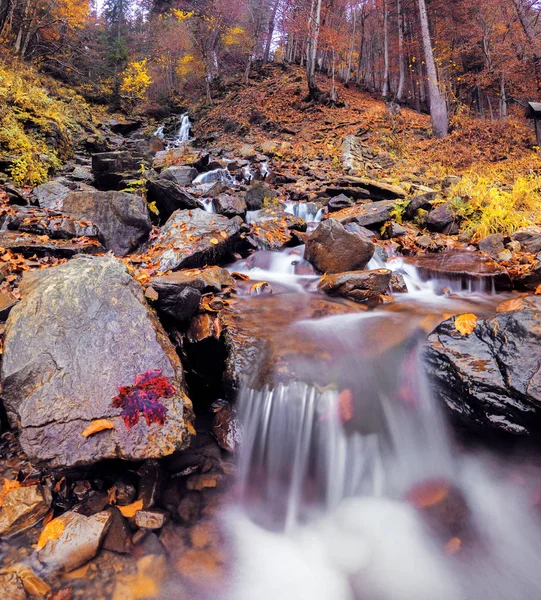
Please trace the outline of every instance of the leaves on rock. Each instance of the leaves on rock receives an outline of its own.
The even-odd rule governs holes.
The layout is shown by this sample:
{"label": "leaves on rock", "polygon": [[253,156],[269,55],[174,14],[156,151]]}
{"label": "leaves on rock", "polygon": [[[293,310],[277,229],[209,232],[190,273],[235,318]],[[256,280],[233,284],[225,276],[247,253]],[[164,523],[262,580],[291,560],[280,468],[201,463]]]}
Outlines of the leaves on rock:
{"label": "leaves on rock", "polygon": [[100,419],[93,422],[80,434],[84,437],[88,437],[105,430],[114,429],[114,424],[109,421],[104,419]]}
{"label": "leaves on rock", "polygon": [[455,329],[463,335],[470,335],[474,330],[477,324],[477,316],[473,314],[464,314],[456,317],[455,322]]}
{"label": "leaves on rock", "polygon": [[112,407],[123,409],[121,414],[128,430],[139,422],[139,413],[143,413],[149,427],[152,423],[165,424],[167,409],[158,399],[163,398],[170,398],[176,393],[176,389],[170,382],[167,377],[162,377],[162,370],[149,370],[144,373],[136,375],[133,385],[118,387],[119,395],[113,398]]}
{"label": "leaves on rock", "polygon": [[136,512],[143,509],[143,500],[141,499],[125,506],[119,506],[117,507],[123,516],[127,518],[131,518],[134,517]]}
{"label": "leaves on rock", "polygon": [[497,308],[497,312],[499,313],[515,311],[521,311],[524,307],[522,296],[517,298],[514,298],[510,300],[500,303]]}
{"label": "leaves on rock", "polygon": [[5,498],[7,494],[13,490],[20,488],[21,486],[20,482],[16,480],[12,480],[4,479],[4,483],[2,489],[0,493],[0,507],[2,506]]}
{"label": "leaves on rock", "polygon": [[64,523],[61,519],[57,518],[46,524],[40,535],[37,546],[38,551],[44,548],[46,544],[50,541],[58,540],[63,533],[65,528]]}

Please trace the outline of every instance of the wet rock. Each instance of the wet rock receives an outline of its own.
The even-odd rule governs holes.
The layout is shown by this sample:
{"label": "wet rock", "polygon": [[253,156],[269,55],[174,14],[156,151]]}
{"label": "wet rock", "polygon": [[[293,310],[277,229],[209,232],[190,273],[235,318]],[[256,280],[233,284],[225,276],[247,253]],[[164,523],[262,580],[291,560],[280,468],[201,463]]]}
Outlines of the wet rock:
{"label": "wet rock", "polygon": [[0,588],[3,600],[27,600],[27,595],[23,583],[16,573],[12,572],[7,573],[0,573]]}
{"label": "wet rock", "polygon": [[435,254],[426,254],[406,259],[408,263],[413,264],[425,279],[440,279],[444,288],[448,282],[461,284],[463,289],[468,289],[472,283],[481,287],[490,292],[493,288],[500,291],[510,290],[512,285],[509,275],[506,269],[488,257],[476,252],[453,250]]}
{"label": "wet rock", "polygon": [[160,463],[156,460],[148,460],[138,469],[137,473],[140,478],[140,486],[138,496],[138,500],[143,501],[143,508],[146,509],[153,507],[158,500],[164,479],[164,472]]}
{"label": "wet rock", "polygon": [[159,212],[159,217],[163,223],[177,210],[182,209],[192,209],[197,207],[197,202],[195,198],[181,188],[178,184],[171,180],[167,179],[156,179],[148,182],[147,195],[148,202],[154,202]]}
{"label": "wet rock", "polygon": [[242,441],[242,427],[234,407],[228,402],[223,400],[219,400],[212,404],[211,408],[215,415],[212,428],[212,432],[221,448],[229,452],[233,452],[238,448]]}
{"label": "wet rock", "polygon": [[120,481],[114,484],[108,491],[108,495],[111,500],[111,503],[121,506],[125,506],[131,503],[135,500],[136,494],[136,489],[133,485]]}
{"label": "wet rock", "polygon": [[37,202],[41,209],[57,209],[61,207],[64,199],[71,191],[69,188],[56,181],[51,181],[35,187],[32,192],[32,196]]}
{"label": "wet rock", "polygon": [[148,253],[152,261],[159,263],[159,270],[164,272],[184,268],[196,268],[214,264],[226,259],[234,251],[239,238],[242,221],[239,217],[229,219],[220,215],[211,214],[199,209],[191,211],[176,211],[167,222],[156,239],[151,242],[148,247]]}
{"label": "wet rock", "polygon": [[318,289],[330,295],[338,295],[343,296],[357,302],[363,302],[371,298],[387,292],[391,281],[392,272],[386,269],[371,271],[358,271],[348,272],[325,276],[319,284]]}
{"label": "wet rock", "polygon": [[137,179],[141,164],[144,163],[149,166],[148,158],[143,155],[129,151],[118,151],[114,152],[95,153],[92,157],[92,170],[96,183],[97,188],[103,191],[124,189],[130,179]]}
{"label": "wet rock", "polygon": [[134,520],[136,526],[142,529],[150,530],[161,529],[166,523],[170,515],[166,511],[159,509],[153,509],[151,510],[141,510],[136,512]]}
{"label": "wet rock", "polygon": [[154,278],[151,283],[152,287],[158,292],[158,298],[157,305],[160,311],[178,320],[183,321],[193,316],[198,309],[202,293],[211,292],[221,292],[223,288],[234,287],[235,283],[228,271],[220,267],[210,267],[203,269],[178,271],[169,275]]}
{"label": "wet rock", "polygon": [[329,211],[332,212],[344,209],[354,205],[354,201],[350,198],[344,194],[339,195],[330,199],[327,204]]}
{"label": "wet rock", "polygon": [[367,265],[374,253],[374,244],[357,234],[348,232],[338,221],[331,219],[320,224],[307,240],[304,257],[322,273],[338,273],[355,270],[362,269]]}
{"label": "wet rock", "polygon": [[432,210],[428,216],[426,221],[428,228],[434,231],[449,234],[454,234],[458,233],[457,218],[457,213],[453,208],[451,202],[446,203],[438,206]]}
{"label": "wet rock", "polygon": [[251,224],[250,237],[255,247],[265,250],[274,251],[278,251],[289,245],[295,245],[296,238],[294,232],[305,232],[307,228],[307,223],[300,218],[284,212],[280,207],[271,207],[266,209],[261,210],[255,222]]}
{"label": "wet rock", "polygon": [[184,524],[191,525],[195,523],[200,517],[203,499],[201,493],[194,491],[189,491],[184,494],[177,508],[177,513],[179,517]]}
{"label": "wet rock", "polygon": [[437,195],[436,193],[426,193],[414,197],[409,203],[404,212],[404,219],[410,221],[414,219],[418,216],[418,211],[421,210],[430,211],[432,208],[432,203],[435,199]]}
{"label": "wet rock", "polygon": [[[42,461],[56,467],[89,464],[108,458],[135,460],[168,455],[186,446],[189,440],[191,404],[185,394],[182,367],[171,343],[145,299],[141,288],[130,276],[123,265],[113,258],[78,258],[60,266],[25,275],[21,285],[23,299],[11,312],[6,327],[2,372],[2,397],[11,425],[21,430],[21,445],[31,460]],[[150,370],[161,370],[177,391],[171,398],[161,398],[160,403],[167,408],[165,424],[153,423],[149,425],[141,413],[138,423],[129,429],[112,401],[118,394],[118,386],[133,386],[135,377]],[[106,418],[114,427],[86,437],[81,435],[92,422]]]}
{"label": "wet rock", "polygon": [[79,219],[86,219],[95,224],[99,232],[99,240],[107,250],[112,250],[115,255],[122,256],[136,249],[147,237],[152,227],[146,203],[143,198],[132,194],[112,191],[114,192],[75,192],[64,198],[63,212]]}
{"label": "wet rock", "polygon": [[236,216],[243,217],[246,215],[247,207],[245,200],[231,195],[221,194],[213,199],[212,204],[215,213],[231,218]]}
{"label": "wet rock", "polygon": [[541,285],[541,257],[539,254],[536,260],[528,271],[515,278],[513,282],[516,288],[521,290],[536,291],[539,285]]}
{"label": "wet rock", "polygon": [[112,507],[107,510],[111,516],[110,524],[106,535],[102,545],[102,549],[121,554],[126,554],[130,552],[131,544],[131,531],[128,523],[117,508]]}
{"label": "wet rock", "polygon": [[518,241],[521,245],[522,249],[535,254],[541,251],[541,227],[537,226],[531,226],[520,229],[511,236],[513,241]]}
{"label": "wet rock", "polygon": [[394,206],[394,201],[382,201],[378,202],[358,204],[330,214],[325,219],[333,219],[345,225],[349,223],[354,222],[361,226],[366,227],[380,226],[391,219],[391,212]]}
{"label": "wet rock", "polygon": [[535,295],[524,299],[522,310],[499,313],[493,319],[479,320],[471,335],[461,335],[454,326],[454,319],[450,319],[439,326],[429,338],[425,352],[428,371],[434,382],[438,395],[456,417],[470,426],[501,430],[516,434],[540,433],[541,429],[541,367],[539,313],[541,309],[541,298]]}
{"label": "wet rock", "polygon": [[8,537],[31,527],[37,523],[47,514],[52,502],[52,497],[51,493],[47,488],[37,485],[33,486],[21,487],[9,491],[4,498],[2,506],[0,510],[0,537]]}
{"label": "wet rock", "polygon": [[57,517],[63,526],[63,531],[57,539],[49,539],[43,549],[37,553],[39,561],[49,568],[69,572],[83,565],[95,557],[108,530],[112,517],[110,512],[101,512],[89,518],[74,512],[69,512]]}
{"label": "wet rock", "polygon": [[10,250],[13,252],[22,254],[27,257],[38,256],[54,256],[60,258],[69,258],[79,254],[94,254],[105,251],[97,240],[85,238],[64,240],[60,239],[49,239],[48,236],[37,236],[11,231],[0,231],[0,248]]}
{"label": "wet rock", "polygon": [[500,234],[493,234],[486,237],[480,241],[478,245],[480,250],[493,258],[497,258],[500,253],[505,249],[504,242],[504,236]]}
{"label": "wet rock", "polygon": [[160,179],[171,181],[181,187],[187,187],[191,185],[193,181],[198,175],[198,171],[196,168],[189,166],[174,166],[164,169],[160,174]]}
{"label": "wet rock", "polygon": [[11,294],[7,292],[0,292],[0,321],[5,321],[8,317],[13,307],[17,304],[18,300]]}
{"label": "wet rock", "polygon": [[267,186],[261,183],[256,183],[249,188],[245,194],[244,200],[247,206],[248,210],[260,210],[263,206],[265,200],[270,200],[277,198],[278,194]]}

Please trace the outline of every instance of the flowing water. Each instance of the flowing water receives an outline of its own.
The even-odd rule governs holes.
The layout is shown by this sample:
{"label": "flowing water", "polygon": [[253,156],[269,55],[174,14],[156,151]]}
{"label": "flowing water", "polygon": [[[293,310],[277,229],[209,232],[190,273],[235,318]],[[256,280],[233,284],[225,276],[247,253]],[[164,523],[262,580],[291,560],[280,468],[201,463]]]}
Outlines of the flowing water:
{"label": "flowing water", "polygon": [[[446,422],[430,390],[423,371],[421,345],[428,331],[447,315],[471,312],[491,314],[502,298],[494,293],[493,285],[435,280],[403,261],[374,258],[368,268],[389,268],[403,275],[409,292],[395,296],[395,302],[369,312],[362,311],[297,321],[279,333],[276,350],[264,357],[265,385],[253,373],[237,400],[245,434],[238,467],[236,501],[226,516],[236,552],[231,586],[220,597],[229,600],[300,600],[522,600],[541,597],[541,581],[536,566],[541,550],[541,529],[531,501],[538,498],[537,474],[511,462],[506,463],[464,452],[448,432]],[[232,266],[231,270],[249,275],[252,281],[267,281],[282,298],[277,305],[281,313],[291,310],[300,294],[313,297],[318,278],[303,261],[301,247],[281,253],[261,252]],[[251,299],[262,309],[271,296]]]}

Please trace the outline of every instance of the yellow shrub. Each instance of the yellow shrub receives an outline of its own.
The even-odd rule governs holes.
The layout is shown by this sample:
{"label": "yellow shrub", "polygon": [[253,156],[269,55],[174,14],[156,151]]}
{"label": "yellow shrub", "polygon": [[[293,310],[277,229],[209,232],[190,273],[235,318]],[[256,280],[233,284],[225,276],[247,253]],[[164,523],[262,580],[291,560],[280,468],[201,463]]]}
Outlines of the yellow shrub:
{"label": "yellow shrub", "polygon": [[149,87],[152,83],[152,80],[148,72],[147,63],[147,58],[140,61],[134,61],[129,64],[124,74],[121,89],[124,92],[128,94],[133,98],[139,100],[143,100]]}

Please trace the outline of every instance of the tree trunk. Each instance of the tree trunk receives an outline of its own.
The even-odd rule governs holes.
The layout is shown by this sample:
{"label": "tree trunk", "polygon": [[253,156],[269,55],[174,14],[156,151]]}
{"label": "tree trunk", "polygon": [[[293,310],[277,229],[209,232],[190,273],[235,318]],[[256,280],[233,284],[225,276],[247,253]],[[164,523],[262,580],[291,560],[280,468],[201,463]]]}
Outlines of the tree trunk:
{"label": "tree trunk", "polygon": [[307,57],[307,81],[310,99],[317,100],[321,97],[321,91],[317,85],[315,77],[317,54],[319,34],[320,30],[321,12],[321,8],[322,0],[312,0],[310,15],[308,26],[308,41],[306,59]]}
{"label": "tree trunk", "polygon": [[384,31],[384,71],[383,78],[382,95],[385,100],[389,95],[390,90],[389,87],[389,46],[388,23],[388,13],[387,0],[384,0],[383,6],[384,14],[384,23],[383,27]]}
{"label": "tree trunk", "polygon": [[505,82],[503,74],[500,81],[500,119],[504,119],[507,118],[508,111],[507,106],[506,90],[505,86]]}
{"label": "tree trunk", "polygon": [[405,72],[404,49],[404,18],[403,16],[401,0],[397,0],[398,37],[398,49],[399,71],[399,80],[397,92],[397,102],[404,102],[405,82]]}
{"label": "tree trunk", "polygon": [[425,0],[418,0],[422,37],[428,81],[428,89],[431,119],[434,133],[438,139],[447,136],[449,126],[447,105],[445,96],[439,88],[437,72],[433,53],[427,12],[426,7]]}
{"label": "tree trunk", "polygon": [[349,82],[351,75],[353,59],[355,39],[356,33],[356,21],[357,11],[353,9],[353,27],[351,43],[347,69],[346,74],[344,78],[346,84]]}
{"label": "tree trunk", "polygon": [[364,6],[361,10],[361,32],[359,50],[359,55],[357,69],[357,83],[360,84],[362,80],[362,65],[364,48],[365,36],[365,21]]}
{"label": "tree trunk", "polygon": [[266,64],[270,61],[270,54],[275,27],[276,17],[279,5],[280,0],[274,0],[274,2],[269,22],[265,47],[263,59],[263,63]]}

